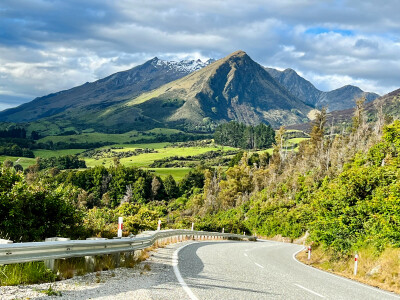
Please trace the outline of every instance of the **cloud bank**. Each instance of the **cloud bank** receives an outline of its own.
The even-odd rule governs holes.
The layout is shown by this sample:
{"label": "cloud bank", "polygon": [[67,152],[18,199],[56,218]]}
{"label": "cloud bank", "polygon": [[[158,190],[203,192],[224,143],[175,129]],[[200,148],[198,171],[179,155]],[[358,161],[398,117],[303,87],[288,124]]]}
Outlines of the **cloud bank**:
{"label": "cloud bank", "polygon": [[128,69],[155,56],[165,59],[176,60],[187,58],[220,58],[240,49],[245,51],[255,60],[265,66],[294,69],[322,90],[330,90],[348,84],[358,85],[364,90],[383,94],[400,87],[400,22],[398,18],[400,2],[396,0],[379,1],[375,0],[356,1],[278,0],[271,1],[211,0],[164,1],[128,0],[111,1],[107,0],[1,0],[0,8],[0,109],[14,106],[40,96],[99,79],[115,72]]}

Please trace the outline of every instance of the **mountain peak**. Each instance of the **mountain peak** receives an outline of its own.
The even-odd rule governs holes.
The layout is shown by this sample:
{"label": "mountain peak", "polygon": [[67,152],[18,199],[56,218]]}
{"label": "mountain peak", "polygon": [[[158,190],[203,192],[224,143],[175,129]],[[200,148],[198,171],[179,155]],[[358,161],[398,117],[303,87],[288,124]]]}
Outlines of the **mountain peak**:
{"label": "mountain peak", "polygon": [[297,76],[297,72],[294,70],[290,68],[288,68],[284,70],[283,73],[290,74],[296,74]]}
{"label": "mountain peak", "polygon": [[169,70],[172,70],[187,74],[188,74],[201,69],[208,65],[214,61],[213,59],[209,59],[204,62],[201,59],[193,60],[169,61],[160,59],[156,57],[150,61],[153,66],[157,68],[165,68]]}
{"label": "mountain peak", "polygon": [[242,57],[247,56],[247,53],[241,50],[237,50],[239,51],[236,51],[232,53],[225,57],[225,59],[227,59],[237,57]]}

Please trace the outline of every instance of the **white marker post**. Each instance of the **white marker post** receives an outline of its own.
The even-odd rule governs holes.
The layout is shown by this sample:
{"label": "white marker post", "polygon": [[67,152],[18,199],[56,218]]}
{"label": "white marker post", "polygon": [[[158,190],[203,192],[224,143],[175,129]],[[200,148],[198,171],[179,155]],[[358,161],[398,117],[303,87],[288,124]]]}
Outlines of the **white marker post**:
{"label": "white marker post", "polygon": [[194,221],[191,226],[191,231],[194,231]]}
{"label": "white marker post", "polygon": [[246,235],[245,231],[244,230],[243,235]]}
{"label": "white marker post", "polygon": [[311,258],[311,246],[312,245],[308,246],[308,260],[312,259]]}
{"label": "white marker post", "polygon": [[118,231],[117,236],[121,238],[122,236],[123,221],[123,217],[118,217]]}
{"label": "white marker post", "polygon": [[358,254],[355,254],[355,258],[354,271],[354,275],[357,275],[358,263]]}
{"label": "white marker post", "polygon": [[162,230],[161,229],[161,220],[158,220],[157,232],[158,231]]}
{"label": "white marker post", "polygon": [[224,228],[222,228],[222,233],[224,233]]}

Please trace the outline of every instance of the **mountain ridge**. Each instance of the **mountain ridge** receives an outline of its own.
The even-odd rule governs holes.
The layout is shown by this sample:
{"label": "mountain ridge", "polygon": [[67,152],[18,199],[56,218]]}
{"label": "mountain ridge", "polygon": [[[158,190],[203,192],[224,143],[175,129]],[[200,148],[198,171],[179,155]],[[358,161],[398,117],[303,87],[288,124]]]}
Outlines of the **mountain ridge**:
{"label": "mountain ridge", "polygon": [[[86,83],[78,87],[41,97],[20,106],[0,112],[0,121],[17,122],[50,122],[61,132],[75,128],[77,132],[84,130],[92,130],[104,132],[124,132],[132,130],[147,130],[160,127],[173,128],[191,131],[211,131],[217,124],[232,120],[253,125],[263,122],[276,127],[310,121],[306,115],[313,109],[312,105],[303,99],[314,92],[315,100],[325,93],[318,90],[311,83],[300,76],[292,68],[281,71],[265,68],[253,60],[243,51],[239,50],[217,61],[183,60],[178,62],[162,60],[156,57],[134,68],[116,73],[91,83]],[[353,93],[362,91],[356,87],[347,86],[341,89],[345,90],[352,89]],[[340,88],[335,97],[340,97]]]}
{"label": "mountain ridge", "polygon": [[[168,121],[182,121],[189,118],[199,123],[205,118],[210,118],[220,121],[234,120],[248,124],[253,124],[261,122],[267,122],[277,126],[284,123],[284,117],[273,115],[267,112],[274,109],[286,109],[283,115],[294,121],[299,121],[306,118],[306,112],[311,108],[291,95],[265,71],[263,67],[256,63],[243,51],[237,51],[198,71],[178,80],[167,84],[155,90],[143,94],[127,103],[128,106],[134,106],[150,100],[160,100],[175,97],[185,101],[174,114],[169,117]],[[257,99],[250,104],[247,99],[253,98]],[[261,105],[268,105],[268,109],[263,110]],[[250,90],[259,90],[251,96]],[[288,111],[291,109],[299,109],[296,113]],[[273,100],[270,95],[275,96]],[[265,92],[268,97],[264,96]]]}
{"label": "mountain ridge", "polygon": [[318,89],[309,81],[297,74],[297,72],[290,68],[281,71],[271,68],[265,67],[266,70],[280,83],[284,86],[297,97],[313,107],[320,109],[323,107],[327,107],[329,111],[342,110],[354,107],[354,100],[361,97],[365,97],[369,103],[380,96],[377,93],[365,92],[358,87],[351,85],[346,85],[337,89],[325,92]]}
{"label": "mountain ridge", "polygon": [[156,57],[140,65],[125,71],[121,71],[90,83],[88,82],[76,87],[36,98],[15,108],[10,108],[0,112],[0,121],[23,122],[29,122],[61,113],[66,111],[71,108],[86,107],[93,105],[97,105],[105,107],[124,101],[145,91],[151,90],[164,84],[182,77],[212,62],[212,59],[205,62],[198,60],[164,63],[166,62]]}

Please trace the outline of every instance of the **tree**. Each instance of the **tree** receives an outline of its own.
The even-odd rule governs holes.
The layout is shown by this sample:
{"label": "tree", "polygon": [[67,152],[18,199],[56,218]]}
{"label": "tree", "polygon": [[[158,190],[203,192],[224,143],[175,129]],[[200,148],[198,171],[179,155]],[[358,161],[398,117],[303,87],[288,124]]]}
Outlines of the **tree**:
{"label": "tree", "polygon": [[12,168],[14,164],[11,160],[7,159],[5,161],[4,159],[3,166],[7,168]]}
{"label": "tree", "polygon": [[178,197],[179,193],[179,190],[175,180],[172,175],[168,175],[164,180],[163,182],[165,190],[166,193],[169,199],[172,199]]}
{"label": "tree", "polygon": [[354,113],[352,127],[352,131],[355,132],[365,124],[364,109],[364,104],[366,100],[365,96],[357,99],[356,98],[355,103],[356,105]]}
{"label": "tree", "polygon": [[312,127],[310,135],[310,140],[311,144],[315,147],[323,140],[327,114],[326,107],[323,107],[320,112],[316,114],[316,118],[315,119],[312,123]]}
{"label": "tree", "polygon": [[151,183],[151,190],[152,200],[156,199],[161,189],[162,185],[162,184],[157,176],[154,176]]}
{"label": "tree", "polygon": [[132,187],[131,185],[127,185],[126,187],[126,191],[124,196],[123,197],[121,201],[121,204],[126,203],[130,203],[133,197],[133,192]]}
{"label": "tree", "polygon": [[271,160],[272,165],[273,165],[279,170],[280,170],[282,163],[284,159],[283,151],[284,135],[286,131],[284,126],[282,126],[277,132],[275,136],[275,142],[273,146],[273,152]]}
{"label": "tree", "polygon": [[23,167],[19,164],[15,164],[14,167],[14,169],[18,172],[22,172],[23,171]]}

